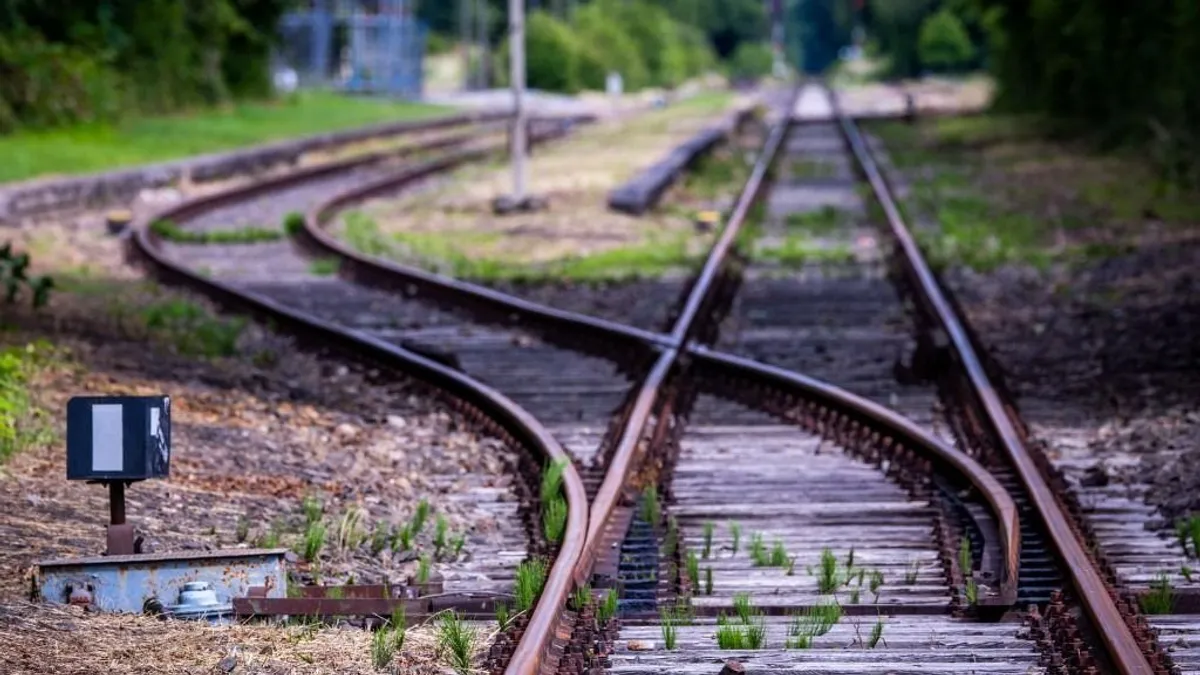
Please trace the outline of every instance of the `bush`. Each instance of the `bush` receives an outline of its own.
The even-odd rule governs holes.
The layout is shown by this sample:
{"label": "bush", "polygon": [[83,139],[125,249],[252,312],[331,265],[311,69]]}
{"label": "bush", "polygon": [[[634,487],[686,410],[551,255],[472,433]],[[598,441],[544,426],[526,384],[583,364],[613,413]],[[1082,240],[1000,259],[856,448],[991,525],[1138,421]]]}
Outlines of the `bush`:
{"label": "bush", "polygon": [[973,57],[973,47],[969,36],[963,23],[953,13],[945,8],[928,17],[923,23],[920,29],[918,47],[919,58],[924,66],[936,71],[949,71],[958,69],[970,63]]}
{"label": "bush", "polygon": [[585,46],[585,50],[598,59],[601,69],[599,73],[592,70],[593,65],[586,58],[581,67],[581,83],[586,89],[603,89],[608,71],[621,73],[625,91],[636,91],[648,85],[650,81],[649,72],[637,45],[614,16],[606,13],[602,3],[593,3],[579,9],[576,16],[576,25],[580,44]]}
{"label": "bush", "polygon": [[117,76],[110,67],[80,50],[46,41],[38,35],[30,33],[14,38],[0,36],[0,131],[12,131],[19,123],[27,126],[40,127],[113,119],[120,111],[121,87]]}
{"label": "bush", "polygon": [[685,58],[685,71],[689,77],[700,75],[713,69],[717,62],[717,57],[706,35],[699,29],[693,26],[680,24],[677,28]]}
{"label": "bush", "polygon": [[755,43],[745,42],[740,45],[735,52],[730,64],[730,73],[733,78],[739,80],[755,80],[769,75],[773,69],[774,57],[770,46],[765,43]]}
{"label": "bush", "polygon": [[[526,83],[528,87],[548,91],[563,93],[576,93],[581,90],[580,79],[581,48],[578,40],[567,25],[543,11],[535,11],[528,17],[526,27]],[[500,47],[500,57],[497,61],[497,79],[502,87],[509,82],[509,44],[507,40]]]}

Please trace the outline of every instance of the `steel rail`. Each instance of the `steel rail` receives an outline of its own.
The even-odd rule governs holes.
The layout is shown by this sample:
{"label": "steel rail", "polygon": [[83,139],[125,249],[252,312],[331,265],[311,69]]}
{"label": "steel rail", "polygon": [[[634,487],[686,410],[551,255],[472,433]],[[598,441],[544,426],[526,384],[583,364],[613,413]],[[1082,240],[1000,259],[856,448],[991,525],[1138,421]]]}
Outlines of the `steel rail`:
{"label": "steel rail", "polygon": [[905,222],[888,183],[853,120],[842,113],[835,92],[829,91],[830,100],[845,137],[885,214],[892,234],[902,251],[906,269],[928,309],[953,346],[953,352],[984,409],[988,422],[1029,494],[1071,578],[1080,600],[1100,635],[1108,653],[1124,675],[1150,675],[1154,671],[1110,594],[1104,579],[1090,562],[1086,548],[1071,525],[1070,518],[1041,473],[975,351],[964,325],[946,297]]}

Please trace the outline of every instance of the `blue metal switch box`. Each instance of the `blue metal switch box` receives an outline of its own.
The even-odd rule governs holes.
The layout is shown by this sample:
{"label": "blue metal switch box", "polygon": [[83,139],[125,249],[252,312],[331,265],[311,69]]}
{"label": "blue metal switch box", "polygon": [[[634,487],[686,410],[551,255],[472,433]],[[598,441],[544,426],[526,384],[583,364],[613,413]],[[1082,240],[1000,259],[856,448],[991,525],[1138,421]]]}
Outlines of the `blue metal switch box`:
{"label": "blue metal switch box", "polygon": [[170,454],[170,400],[169,396],[120,397],[73,397],[67,403],[67,479],[114,482],[127,482],[168,477]]}

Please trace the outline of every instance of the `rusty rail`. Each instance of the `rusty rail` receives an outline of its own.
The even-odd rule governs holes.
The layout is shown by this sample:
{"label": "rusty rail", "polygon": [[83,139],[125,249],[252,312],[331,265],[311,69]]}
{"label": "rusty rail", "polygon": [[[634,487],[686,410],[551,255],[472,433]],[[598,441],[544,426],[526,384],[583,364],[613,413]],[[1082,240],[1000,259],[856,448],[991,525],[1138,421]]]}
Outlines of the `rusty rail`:
{"label": "rusty rail", "polygon": [[892,234],[901,250],[904,266],[929,314],[949,338],[954,356],[966,375],[987,416],[987,420],[1029,494],[1072,581],[1081,602],[1099,633],[1108,653],[1124,675],[1150,675],[1154,671],[1112,597],[1105,581],[1090,561],[1084,542],[1078,537],[1069,517],[1042,474],[975,351],[966,329],[944,293],[905,223],[888,183],[853,120],[843,114],[833,91],[829,91],[830,100],[847,142],[858,161],[887,220]]}

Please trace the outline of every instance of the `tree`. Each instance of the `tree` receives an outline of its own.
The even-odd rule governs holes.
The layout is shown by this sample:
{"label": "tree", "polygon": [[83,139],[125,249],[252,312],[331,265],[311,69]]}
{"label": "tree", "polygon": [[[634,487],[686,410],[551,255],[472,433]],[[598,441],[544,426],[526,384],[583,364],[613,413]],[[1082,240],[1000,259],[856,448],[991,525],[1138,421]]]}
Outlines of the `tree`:
{"label": "tree", "polygon": [[974,53],[970,38],[962,22],[948,9],[944,8],[926,18],[920,29],[918,50],[921,63],[935,71],[950,71],[963,67],[971,61]]}

